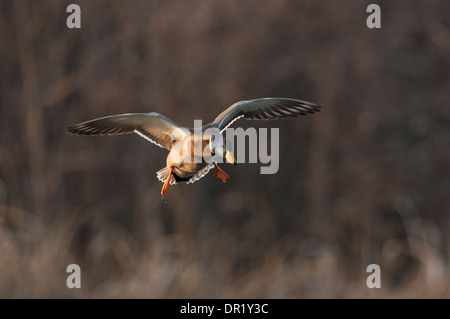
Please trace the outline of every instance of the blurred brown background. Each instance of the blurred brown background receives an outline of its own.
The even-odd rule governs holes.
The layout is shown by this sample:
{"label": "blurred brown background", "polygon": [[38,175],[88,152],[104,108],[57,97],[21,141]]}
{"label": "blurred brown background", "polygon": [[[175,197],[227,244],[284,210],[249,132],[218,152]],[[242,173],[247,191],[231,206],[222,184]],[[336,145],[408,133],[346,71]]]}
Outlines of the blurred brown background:
{"label": "blurred brown background", "polygon": [[[450,36],[450,1],[377,1],[382,10],[382,28],[371,30],[366,27],[366,6],[373,1],[93,1],[20,1],[0,0],[0,297],[159,297],[331,298],[376,297],[450,297],[450,200]],[[135,136],[83,138],[64,134],[66,126],[97,117],[126,112],[160,112],[181,125],[193,126],[193,119],[213,120],[222,110],[238,100],[282,95],[323,104],[323,111],[316,115],[282,121],[238,121],[234,126],[280,127],[280,171],[274,175],[260,175],[258,164],[222,165],[231,178],[225,185],[211,173],[195,184],[170,187],[162,201],[155,172],[164,166],[167,152]],[[66,288],[66,267],[73,262],[82,267],[82,289]],[[66,28],[66,6],[73,2],[81,5],[82,29]],[[374,262],[381,266],[382,289],[366,288],[366,267]]]}

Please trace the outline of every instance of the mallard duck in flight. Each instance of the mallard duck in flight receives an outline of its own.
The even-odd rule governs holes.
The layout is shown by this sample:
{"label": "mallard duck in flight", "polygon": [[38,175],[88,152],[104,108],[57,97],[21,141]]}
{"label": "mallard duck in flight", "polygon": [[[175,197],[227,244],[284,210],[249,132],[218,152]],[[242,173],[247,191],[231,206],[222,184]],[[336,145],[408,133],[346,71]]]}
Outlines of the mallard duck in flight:
{"label": "mallard duck in flight", "polygon": [[[166,117],[158,113],[139,113],[123,114],[104,117],[77,124],[67,128],[67,133],[79,135],[114,135],[135,133],[153,143],[168,150],[169,154],[164,168],[157,172],[157,178],[164,183],[161,193],[162,197],[168,187],[181,181],[188,183],[193,183],[207,174],[211,168],[215,168],[217,178],[221,178],[224,183],[229,176],[217,165],[216,161],[205,161],[205,150],[210,150],[208,156],[220,156],[232,164],[237,164],[231,152],[226,146],[226,141],[222,138],[213,138],[217,135],[210,134],[208,129],[216,129],[222,134],[233,122],[240,118],[262,120],[288,118],[320,111],[320,106],[309,102],[287,98],[262,98],[251,100],[241,101],[232,105],[220,114],[213,122],[203,126],[200,131],[181,127]],[[200,153],[194,148],[199,140],[202,148]],[[183,156],[183,150],[188,150],[189,156]]]}

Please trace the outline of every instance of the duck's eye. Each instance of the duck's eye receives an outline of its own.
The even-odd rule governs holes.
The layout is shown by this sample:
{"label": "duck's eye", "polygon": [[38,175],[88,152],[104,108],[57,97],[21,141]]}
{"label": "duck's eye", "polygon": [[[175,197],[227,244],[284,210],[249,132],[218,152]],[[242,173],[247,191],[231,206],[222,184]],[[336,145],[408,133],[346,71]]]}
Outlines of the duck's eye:
{"label": "duck's eye", "polygon": [[215,156],[215,152],[216,151],[212,150],[211,151],[212,156]]}

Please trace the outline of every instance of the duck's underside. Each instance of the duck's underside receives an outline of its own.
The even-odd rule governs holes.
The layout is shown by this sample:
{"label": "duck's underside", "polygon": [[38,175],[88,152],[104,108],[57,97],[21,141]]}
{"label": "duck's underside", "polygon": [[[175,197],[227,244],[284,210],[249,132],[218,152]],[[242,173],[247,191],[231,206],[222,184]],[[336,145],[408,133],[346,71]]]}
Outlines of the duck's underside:
{"label": "duck's underside", "polygon": [[160,181],[164,183],[162,188],[161,195],[163,196],[169,185],[174,185],[180,182],[184,181],[188,184],[193,183],[201,178],[208,173],[213,166],[215,168],[216,176],[217,178],[221,178],[225,184],[227,178],[230,176],[224,172],[214,161],[212,165],[207,165],[206,167],[195,173],[189,177],[182,177],[176,174],[173,167],[170,168],[166,167],[157,172],[157,177]]}

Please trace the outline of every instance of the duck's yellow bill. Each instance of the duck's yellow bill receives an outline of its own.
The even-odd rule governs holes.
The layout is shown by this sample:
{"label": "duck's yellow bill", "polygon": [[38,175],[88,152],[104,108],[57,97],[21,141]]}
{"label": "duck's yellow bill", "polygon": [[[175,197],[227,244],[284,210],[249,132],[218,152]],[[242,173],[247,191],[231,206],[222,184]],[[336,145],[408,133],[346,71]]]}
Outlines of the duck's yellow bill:
{"label": "duck's yellow bill", "polygon": [[237,163],[232,154],[229,150],[227,150],[225,155],[225,159],[231,164],[237,165]]}

